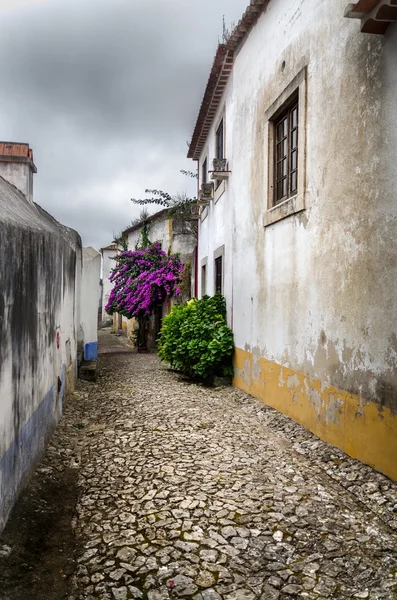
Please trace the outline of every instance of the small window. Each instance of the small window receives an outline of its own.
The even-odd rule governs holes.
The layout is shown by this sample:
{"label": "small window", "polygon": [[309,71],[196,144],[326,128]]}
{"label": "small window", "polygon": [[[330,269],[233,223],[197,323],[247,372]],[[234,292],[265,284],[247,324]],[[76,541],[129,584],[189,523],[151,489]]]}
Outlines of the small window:
{"label": "small window", "polygon": [[221,293],[223,292],[222,287],[222,256],[220,256],[215,259],[215,292],[219,292]]}
{"label": "small window", "polygon": [[201,274],[201,293],[202,297],[206,295],[206,265],[202,265]]}
{"label": "small window", "polygon": [[202,175],[201,180],[202,184],[206,184],[207,182],[208,166],[207,159],[206,157],[202,164]]}
{"label": "small window", "polygon": [[274,121],[275,133],[275,147],[274,206],[293,196],[297,193],[298,181],[298,101],[296,101]]}
{"label": "small window", "polygon": [[216,131],[216,158],[223,159],[224,157],[224,126],[223,119],[222,119]]}

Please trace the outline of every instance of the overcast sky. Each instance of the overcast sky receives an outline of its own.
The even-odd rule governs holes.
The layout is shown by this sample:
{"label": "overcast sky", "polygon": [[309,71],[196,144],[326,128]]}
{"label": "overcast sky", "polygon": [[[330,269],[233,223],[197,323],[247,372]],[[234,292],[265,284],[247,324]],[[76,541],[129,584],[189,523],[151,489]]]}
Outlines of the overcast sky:
{"label": "overcast sky", "polygon": [[130,197],[143,197],[145,188],[163,189],[172,193],[186,190],[195,193],[195,183],[179,173],[180,169],[193,169],[196,163],[186,159],[187,142],[191,137],[218,41],[222,34],[222,15],[228,24],[239,21],[249,0],[72,0],[0,0],[0,140],[27,142],[33,147],[38,173],[35,177],[34,199],[63,223],[77,229],[82,236],[84,244],[99,248],[111,242],[113,234],[128,226],[141,209],[130,202]]}

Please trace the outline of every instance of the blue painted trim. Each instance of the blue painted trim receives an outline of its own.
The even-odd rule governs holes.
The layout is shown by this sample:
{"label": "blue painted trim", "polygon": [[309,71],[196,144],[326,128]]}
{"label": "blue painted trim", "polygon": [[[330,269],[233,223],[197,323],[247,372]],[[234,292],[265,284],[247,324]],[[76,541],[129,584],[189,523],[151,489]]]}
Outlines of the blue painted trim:
{"label": "blue painted trim", "polygon": [[0,460],[0,533],[4,527],[10,512],[20,491],[27,481],[36,465],[44,453],[47,444],[57,426],[62,410],[62,404],[64,395],[66,376],[66,368],[63,364],[61,374],[62,387],[58,397],[57,390],[57,384],[53,385],[45,397],[18,434],[9,448]]}
{"label": "blue painted trim", "polygon": [[98,356],[98,342],[93,342],[85,344],[84,351],[84,359],[88,361],[95,360],[97,360]]}

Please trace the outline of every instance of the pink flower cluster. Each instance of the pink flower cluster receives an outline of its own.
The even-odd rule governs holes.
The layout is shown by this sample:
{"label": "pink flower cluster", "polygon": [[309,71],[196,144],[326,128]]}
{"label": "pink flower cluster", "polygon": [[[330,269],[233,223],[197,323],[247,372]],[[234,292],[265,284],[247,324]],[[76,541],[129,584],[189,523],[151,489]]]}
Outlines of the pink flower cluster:
{"label": "pink flower cluster", "polygon": [[155,307],[166,302],[169,297],[180,292],[177,286],[184,266],[176,256],[169,256],[161,249],[160,244],[154,243],[144,250],[126,251],[122,252],[118,255],[116,265],[109,278],[114,285],[110,294],[108,303],[105,308],[108,313],[118,312],[129,318],[150,315]]}

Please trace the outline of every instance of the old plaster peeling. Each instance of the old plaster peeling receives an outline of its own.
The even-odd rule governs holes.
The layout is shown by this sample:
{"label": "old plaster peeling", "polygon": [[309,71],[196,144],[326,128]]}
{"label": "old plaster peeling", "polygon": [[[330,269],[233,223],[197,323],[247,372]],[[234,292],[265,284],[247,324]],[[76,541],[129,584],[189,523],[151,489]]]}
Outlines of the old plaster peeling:
{"label": "old plaster peeling", "polygon": [[359,400],[359,406],[355,414],[355,417],[364,417],[364,407],[369,404],[369,401],[362,397],[360,393]]}
{"label": "old plaster peeling", "polygon": [[282,387],[286,385],[286,382],[283,377],[283,371],[281,367],[279,377],[279,385]]}
{"label": "old plaster peeling", "polygon": [[247,358],[244,362],[244,373],[243,375],[245,384],[249,387],[251,383],[251,369],[250,360],[248,359]]}
{"label": "old plaster peeling", "polygon": [[[305,372],[309,377],[321,380],[321,391],[325,390],[330,384],[388,407],[394,412],[397,412],[397,378],[395,374],[397,351],[393,337],[389,338],[388,350],[382,363],[374,356],[363,343],[354,348],[349,347],[345,339],[329,340],[323,329],[317,337],[308,346],[305,352],[305,359],[298,367],[300,372]],[[368,339],[370,335],[369,331],[364,328],[363,334]]]}
{"label": "old plaster peeling", "polygon": [[260,379],[261,374],[263,369],[260,364],[261,352],[260,348],[258,347],[254,347],[253,350],[252,371],[252,375],[253,381],[258,382]]}
{"label": "old plaster peeling", "polygon": [[309,408],[312,404],[317,414],[317,421],[320,422],[321,418],[321,409],[323,405],[323,401],[321,397],[321,392],[312,388],[306,377],[304,383],[308,400]]}
{"label": "old plaster peeling", "polygon": [[294,404],[298,401],[298,389],[300,385],[300,380],[297,374],[293,374],[295,375],[290,375],[287,380],[287,385],[292,395],[292,400]]}
{"label": "old plaster peeling", "polygon": [[328,404],[326,405],[325,418],[325,423],[327,424],[331,422],[336,425],[340,424],[339,423],[339,418],[343,413],[343,408],[344,404],[343,400],[339,398],[335,398],[334,394],[330,394]]}

